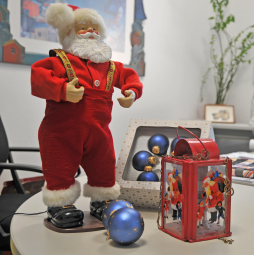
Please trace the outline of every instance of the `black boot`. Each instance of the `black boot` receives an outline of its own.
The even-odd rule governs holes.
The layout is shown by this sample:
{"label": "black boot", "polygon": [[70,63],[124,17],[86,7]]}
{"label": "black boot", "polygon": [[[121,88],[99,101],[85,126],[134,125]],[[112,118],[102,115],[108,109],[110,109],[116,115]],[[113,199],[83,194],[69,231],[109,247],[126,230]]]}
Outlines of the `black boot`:
{"label": "black boot", "polygon": [[173,215],[172,213],[173,220],[176,220],[177,218],[177,210],[174,210],[173,208]]}
{"label": "black boot", "polygon": [[83,221],[84,215],[82,211],[77,209],[74,205],[65,205],[67,206],[57,207],[48,207],[47,213],[48,215],[48,220],[55,226],[59,228],[71,228],[78,227],[83,225]]}
{"label": "black boot", "polygon": [[211,218],[209,220],[211,223],[215,222],[217,219],[217,212],[211,212]]}
{"label": "black boot", "polygon": [[104,209],[106,205],[112,201],[113,200],[109,200],[105,201],[99,201],[91,202],[90,205],[90,215],[94,216],[95,217],[101,221],[102,221],[102,214]]}

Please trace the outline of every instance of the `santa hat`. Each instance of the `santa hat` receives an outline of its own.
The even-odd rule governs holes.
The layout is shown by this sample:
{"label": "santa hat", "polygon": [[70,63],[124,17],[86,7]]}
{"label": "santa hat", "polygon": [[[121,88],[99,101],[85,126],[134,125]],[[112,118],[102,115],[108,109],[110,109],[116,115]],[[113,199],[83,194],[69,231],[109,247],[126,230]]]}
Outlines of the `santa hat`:
{"label": "santa hat", "polygon": [[203,184],[208,183],[210,180],[210,178],[208,177],[204,177],[203,180]]}
{"label": "santa hat", "polygon": [[104,21],[101,15],[99,15],[97,11],[92,9],[84,8],[80,8],[76,6],[66,4],[58,3],[54,3],[49,6],[46,13],[46,22],[53,27],[58,30],[59,43],[61,43],[67,34],[73,27],[75,24],[79,24],[81,22],[85,22],[89,21],[94,24],[98,25],[98,31],[100,34],[102,40],[106,37],[106,29]]}
{"label": "santa hat", "polygon": [[172,172],[170,170],[167,177],[167,180],[169,178],[173,178]]}

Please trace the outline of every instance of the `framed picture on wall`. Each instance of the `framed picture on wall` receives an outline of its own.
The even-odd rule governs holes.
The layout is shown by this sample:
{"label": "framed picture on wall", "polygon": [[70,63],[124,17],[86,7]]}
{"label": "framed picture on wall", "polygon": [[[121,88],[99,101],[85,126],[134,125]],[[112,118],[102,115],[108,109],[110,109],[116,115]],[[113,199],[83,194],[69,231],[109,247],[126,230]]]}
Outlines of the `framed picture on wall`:
{"label": "framed picture on wall", "polygon": [[208,121],[219,123],[235,123],[235,115],[234,106],[230,105],[211,104],[207,104],[206,106],[205,104],[205,120]]}
{"label": "framed picture on wall", "polygon": [[104,41],[112,48],[112,59],[126,64],[130,64],[132,47],[130,37],[132,30],[132,25],[134,21],[135,0],[74,0],[17,0],[13,1],[9,0],[0,0],[0,62],[4,62],[20,64],[26,64],[30,65],[39,60],[47,57],[50,49],[61,48],[61,45],[58,43],[56,30],[46,24],[45,14],[50,3],[59,2],[77,6],[81,8],[89,8],[96,9],[103,18],[105,22],[107,30],[107,37]]}

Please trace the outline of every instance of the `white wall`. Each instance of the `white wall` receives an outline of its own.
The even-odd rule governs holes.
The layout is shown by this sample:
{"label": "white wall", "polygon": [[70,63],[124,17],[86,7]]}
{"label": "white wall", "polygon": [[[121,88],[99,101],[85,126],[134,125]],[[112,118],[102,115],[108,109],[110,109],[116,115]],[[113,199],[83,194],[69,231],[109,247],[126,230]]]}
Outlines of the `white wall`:
{"label": "white wall", "polygon": [[[131,118],[187,119],[202,119],[204,114],[204,103],[215,103],[215,89],[212,79],[207,80],[205,101],[201,104],[199,100],[201,79],[207,68],[211,63],[209,57],[209,45],[212,22],[207,19],[212,15],[212,7],[209,0],[165,0],[153,1],[144,0],[144,6],[147,19],[143,22],[145,34],[145,49],[146,75],[141,79],[144,85],[144,92],[142,98],[136,102],[130,109],[121,108],[116,99],[120,94],[118,90],[114,95],[113,121],[110,125],[114,140],[117,158],[118,157],[127,128]],[[45,101],[30,95],[30,66],[26,66],[0,63],[0,114],[5,125],[11,146],[38,146],[37,131],[44,114]],[[253,65],[244,64],[240,69],[225,103],[235,105],[236,117],[236,122],[248,123],[250,103],[253,92],[252,82],[253,76]],[[235,15],[236,23],[231,25],[230,32],[232,36],[247,26],[254,23],[254,1],[248,0],[231,0],[229,12]],[[39,155],[29,153],[26,157],[17,153],[13,156],[17,162],[25,163],[40,164]],[[0,181],[7,178],[6,172]]]}

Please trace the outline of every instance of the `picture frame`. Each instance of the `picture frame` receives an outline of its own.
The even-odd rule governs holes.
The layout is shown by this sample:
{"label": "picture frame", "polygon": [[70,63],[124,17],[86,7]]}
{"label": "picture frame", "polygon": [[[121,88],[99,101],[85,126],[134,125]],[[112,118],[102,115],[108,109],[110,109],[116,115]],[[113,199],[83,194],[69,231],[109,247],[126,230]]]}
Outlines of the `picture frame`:
{"label": "picture frame", "polygon": [[213,104],[208,104],[206,105],[205,106],[205,119],[206,121],[210,121],[214,123],[235,123],[235,113],[234,106],[232,105]]}
{"label": "picture frame", "polygon": [[[8,17],[10,33],[10,38],[5,40],[12,40],[16,47],[21,50],[21,56],[18,61],[16,59],[8,61],[4,61],[0,51],[0,62],[3,62],[30,65],[37,61],[46,57],[48,57],[48,53],[50,49],[58,48],[62,48],[60,44],[56,42],[45,41],[41,40],[23,37],[21,35],[21,6],[22,0],[11,1],[9,0],[3,0],[7,6]],[[124,64],[129,64],[131,60],[132,45],[131,44],[130,35],[132,31],[132,25],[134,21],[135,5],[135,0],[126,0],[125,26],[124,40],[125,44],[124,51],[121,52],[112,50],[112,59],[116,61],[122,62]],[[65,1],[71,4],[76,3],[84,3],[79,0],[67,0]],[[85,8],[82,5],[81,8]],[[3,44],[7,42],[2,42]]]}

